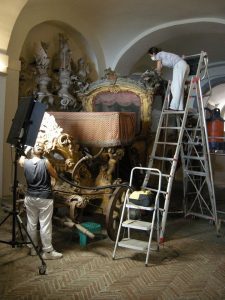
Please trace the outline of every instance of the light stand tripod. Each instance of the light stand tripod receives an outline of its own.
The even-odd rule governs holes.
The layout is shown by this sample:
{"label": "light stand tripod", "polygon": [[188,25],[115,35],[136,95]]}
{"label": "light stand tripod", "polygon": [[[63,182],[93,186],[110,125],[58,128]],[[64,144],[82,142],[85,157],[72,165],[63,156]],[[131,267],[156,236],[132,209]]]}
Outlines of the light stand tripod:
{"label": "light stand tripod", "polygon": [[[12,125],[7,139],[7,143],[15,146],[14,172],[13,189],[13,206],[12,211],[7,211],[10,213],[0,222],[0,226],[12,215],[12,237],[11,241],[6,241],[0,240],[1,243],[9,244],[13,247],[25,244],[31,243],[40,259],[42,264],[39,268],[39,274],[42,275],[46,273],[46,264],[33,242],[31,237],[28,232],[19,215],[17,208],[17,191],[18,187],[17,174],[17,165],[20,154],[23,153],[24,145],[34,146],[38,133],[42,120],[46,107],[43,103],[37,102],[32,99],[32,97],[25,97],[20,100],[14,119],[12,121]],[[16,240],[16,224],[18,226],[22,241]],[[22,233],[22,229],[24,230],[28,238],[28,242],[25,242]]]}
{"label": "light stand tripod", "polygon": [[[29,244],[31,243],[35,250],[42,264],[39,268],[39,274],[42,275],[46,274],[47,265],[46,264],[28,232],[27,229],[22,220],[17,209],[17,189],[18,185],[17,174],[17,162],[19,158],[19,154],[21,150],[17,147],[15,149],[14,168],[13,199],[13,204],[12,211],[9,211],[8,215],[0,222],[0,227],[11,215],[12,219],[12,238],[10,241],[6,241],[0,240],[0,243],[3,243],[11,245],[14,249],[16,246],[20,246],[25,244]],[[16,238],[16,225],[17,225],[22,239],[20,242]],[[24,238],[22,233],[22,229],[24,230],[27,236],[28,240],[29,241],[24,241]]]}

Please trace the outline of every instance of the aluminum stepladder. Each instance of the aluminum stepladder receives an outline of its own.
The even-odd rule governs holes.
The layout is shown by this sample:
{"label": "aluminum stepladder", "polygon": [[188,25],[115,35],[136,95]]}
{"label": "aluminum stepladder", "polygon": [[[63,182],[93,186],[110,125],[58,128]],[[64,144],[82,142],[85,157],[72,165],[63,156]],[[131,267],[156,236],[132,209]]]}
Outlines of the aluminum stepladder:
{"label": "aluminum stepladder", "polygon": [[186,125],[184,134],[185,138],[183,141],[181,151],[181,155],[183,170],[184,206],[183,204],[185,216],[190,215],[210,220],[215,223],[217,231],[218,233],[219,228],[217,215],[213,176],[207,130],[204,105],[202,95],[200,79],[199,77],[192,78],[193,84],[193,89],[195,90],[195,94],[197,105],[197,109],[196,114],[192,116],[192,120]]}
{"label": "aluminum stepladder", "polygon": [[[190,81],[188,94],[184,111],[173,111],[167,110],[169,105],[170,99],[171,81],[168,85],[155,139],[149,160],[148,167],[161,169],[162,175],[162,189],[161,194],[164,200],[160,233],[160,243],[164,242],[164,236],[168,211],[173,183],[178,162],[180,155],[183,169],[184,187],[184,211],[185,215],[193,215],[213,220],[217,227],[217,218],[216,205],[213,181],[211,163],[208,144],[208,138],[205,120],[205,114],[201,88],[201,80],[206,76],[209,81],[207,66],[208,61],[207,54],[203,51],[199,54],[185,58],[188,59],[194,57],[197,61],[197,67]],[[144,180],[143,187],[148,187],[150,174],[147,172]],[[189,123],[192,118],[194,119],[194,126],[192,121],[191,129]],[[209,199],[205,199],[206,188]],[[193,103],[196,107],[193,111]],[[198,141],[196,145],[196,137],[198,137]],[[198,166],[196,168],[196,161]],[[209,214],[207,216],[206,210]]]}
{"label": "aluminum stepladder", "polygon": [[[134,167],[131,171],[129,185],[133,187],[134,176],[134,172],[138,171],[147,172],[153,176],[157,182],[157,189],[152,188],[149,186],[145,189],[155,192],[154,199],[150,206],[142,206],[131,203],[129,199],[130,192],[129,188],[126,193],[122,211],[116,240],[113,253],[113,259],[115,258],[117,247],[129,248],[137,251],[141,251],[146,253],[145,266],[147,266],[151,250],[159,250],[159,233],[160,228],[159,219],[159,197],[161,189],[161,185],[162,175],[160,170],[154,168]],[[145,221],[133,219],[131,215],[131,210],[143,210],[153,213],[149,221]],[[140,240],[132,237],[131,231],[138,231],[144,231],[149,233],[148,240],[147,242],[145,239]],[[154,229],[156,232],[157,247],[154,249],[152,246],[153,235]],[[126,236],[121,237],[121,229],[127,229]]]}

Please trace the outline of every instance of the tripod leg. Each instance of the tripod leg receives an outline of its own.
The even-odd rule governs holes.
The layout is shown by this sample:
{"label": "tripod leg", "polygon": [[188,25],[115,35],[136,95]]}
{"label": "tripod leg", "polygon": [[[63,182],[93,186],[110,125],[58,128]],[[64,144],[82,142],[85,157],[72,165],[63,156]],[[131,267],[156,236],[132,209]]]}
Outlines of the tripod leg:
{"label": "tripod leg", "polygon": [[20,235],[20,236],[23,242],[24,240],[25,242],[25,239],[23,235],[21,225],[17,217],[17,222]]}
{"label": "tripod leg", "polygon": [[8,219],[11,214],[10,212],[5,218],[1,221],[0,226]]}
{"label": "tripod leg", "polygon": [[42,275],[46,274],[47,265],[46,264],[39,252],[27,230],[26,226],[23,224],[22,220],[19,215],[17,215],[17,219],[20,224],[24,230],[29,240],[34,248],[42,263],[42,266],[39,267],[39,274]]}

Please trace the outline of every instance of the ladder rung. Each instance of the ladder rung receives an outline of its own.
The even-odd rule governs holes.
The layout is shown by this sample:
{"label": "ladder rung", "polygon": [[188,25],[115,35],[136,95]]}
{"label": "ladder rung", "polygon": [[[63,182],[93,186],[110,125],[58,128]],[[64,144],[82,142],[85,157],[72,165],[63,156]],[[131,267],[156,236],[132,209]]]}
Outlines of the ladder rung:
{"label": "ladder rung", "polygon": [[169,178],[173,175],[170,174],[163,173],[161,174],[162,176],[163,177]]}
{"label": "ladder rung", "polygon": [[214,222],[215,218],[213,218],[213,216],[206,215],[198,213],[193,212],[189,211],[191,212],[188,212],[184,215],[186,216],[190,215],[206,219],[211,220],[213,220]]}
{"label": "ladder rung", "polygon": [[167,129],[170,130],[171,129],[175,129],[180,130],[182,128],[180,127],[163,127],[165,126],[159,128],[163,129]]}
{"label": "ladder rung", "polygon": [[181,110],[183,111],[179,110],[181,111],[177,110],[165,110],[161,113],[168,114],[184,114],[185,111]]}
{"label": "ladder rung", "polygon": [[134,239],[125,238],[121,240],[118,244],[118,246],[127,248],[135,250],[146,251],[147,251],[148,247],[148,242],[143,241]]}
{"label": "ladder rung", "polygon": [[186,128],[187,127],[183,128],[187,131],[200,131],[203,129],[199,128],[194,128],[188,127]]}
{"label": "ladder rung", "polygon": [[174,146],[178,145],[178,143],[166,142],[155,142],[156,144],[167,145],[174,145]]}
{"label": "ladder rung", "polygon": [[[157,189],[149,188],[145,187],[145,188],[150,190],[154,192],[158,192],[158,191]],[[160,191],[159,192],[163,194],[167,194],[167,192],[165,191],[161,191],[163,190]]]}
{"label": "ladder rung", "polygon": [[184,155],[183,158],[187,159],[196,160],[205,160],[205,157],[189,156]]}
{"label": "ladder rung", "polygon": [[172,161],[175,159],[173,158],[169,158],[156,156],[152,156],[151,159],[153,159],[165,161]]}
{"label": "ladder rung", "polygon": [[185,174],[186,173],[189,175],[204,176],[206,176],[206,172],[199,172],[195,171],[185,170]]}
{"label": "ladder rung", "polygon": [[202,145],[200,146],[203,146],[203,143],[199,141],[200,142],[189,142],[191,141],[187,142],[183,142],[182,140],[182,144],[187,145],[198,146]]}
{"label": "ladder rung", "polygon": [[129,220],[124,221],[122,224],[123,227],[130,228],[134,229],[145,230],[147,231],[151,229],[152,225],[152,223],[138,220],[127,219]]}

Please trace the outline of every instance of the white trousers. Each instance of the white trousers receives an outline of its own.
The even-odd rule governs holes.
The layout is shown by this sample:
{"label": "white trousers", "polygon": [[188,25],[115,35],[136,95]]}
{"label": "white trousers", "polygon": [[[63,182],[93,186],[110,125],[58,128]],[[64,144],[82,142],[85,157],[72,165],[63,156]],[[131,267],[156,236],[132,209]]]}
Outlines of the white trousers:
{"label": "white trousers", "polygon": [[53,204],[53,199],[45,199],[36,197],[26,196],[24,202],[26,207],[27,217],[27,230],[36,247],[38,243],[37,225],[39,220],[40,226],[40,236],[42,244],[42,250],[48,252],[53,251],[52,240],[52,226]]}
{"label": "white trousers", "polygon": [[186,61],[181,60],[174,66],[173,71],[173,77],[172,81],[171,86],[172,99],[170,104],[170,108],[176,110],[183,110],[184,108],[183,100],[184,96],[184,88],[185,82],[187,78],[190,71],[189,65],[185,62]]}

